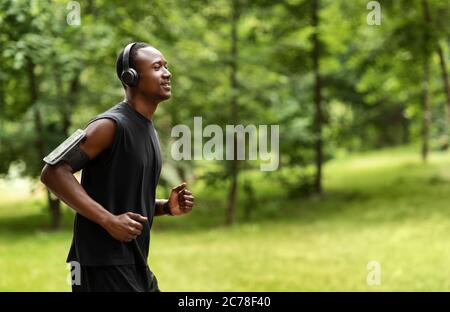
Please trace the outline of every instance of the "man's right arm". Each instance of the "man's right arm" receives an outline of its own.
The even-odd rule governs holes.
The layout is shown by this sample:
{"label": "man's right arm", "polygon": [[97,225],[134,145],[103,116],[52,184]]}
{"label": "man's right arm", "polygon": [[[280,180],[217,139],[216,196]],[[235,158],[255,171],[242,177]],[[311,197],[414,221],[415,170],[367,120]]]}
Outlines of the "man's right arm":
{"label": "man's right arm", "polygon": [[[55,165],[45,165],[41,174],[41,180],[47,187],[54,194],[81,215],[105,228],[111,236],[120,241],[130,241],[140,235],[143,229],[142,222],[147,222],[147,218],[137,214],[129,212],[118,216],[112,214],[89,196],[74,176],[72,167],[67,162],[61,162]],[[114,121],[107,119],[100,119],[90,124],[86,129],[86,138],[80,145],[81,152],[84,152],[89,159],[93,159],[112,145],[114,138],[116,129],[116,125]]]}

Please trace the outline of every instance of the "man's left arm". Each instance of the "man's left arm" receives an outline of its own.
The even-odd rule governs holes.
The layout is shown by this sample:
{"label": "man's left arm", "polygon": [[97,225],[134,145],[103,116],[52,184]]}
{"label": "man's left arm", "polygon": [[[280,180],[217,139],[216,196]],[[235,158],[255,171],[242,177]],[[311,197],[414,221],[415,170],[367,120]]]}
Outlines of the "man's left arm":
{"label": "man's left arm", "polygon": [[190,191],[186,189],[187,184],[184,182],[181,184],[173,188],[172,189],[168,199],[157,199],[155,205],[155,216],[168,215],[177,216],[182,215],[188,213],[193,209],[194,203],[194,197]]}

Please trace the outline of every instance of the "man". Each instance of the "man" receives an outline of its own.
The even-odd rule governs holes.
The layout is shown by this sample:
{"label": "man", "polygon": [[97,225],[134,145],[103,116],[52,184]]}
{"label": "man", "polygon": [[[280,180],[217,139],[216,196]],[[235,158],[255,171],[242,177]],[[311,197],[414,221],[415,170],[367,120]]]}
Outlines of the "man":
{"label": "man", "polygon": [[[125,89],[125,100],[91,120],[85,130],[85,137],[78,144],[61,154],[62,160],[55,164],[45,164],[40,179],[52,192],[76,211],[73,239],[67,262],[77,261],[80,265],[80,285],[72,284],[72,291],[159,291],[157,280],[147,265],[151,228],[153,217],[167,214],[178,216],[189,212],[193,209],[194,198],[184,183],[172,189],[168,200],[156,200],[155,196],[161,168],[161,157],[158,137],[153,125],[152,118],[159,103],[170,98],[171,94],[170,73],[165,59],[160,51],[144,43],[131,43],[118,56],[116,66],[117,74]],[[81,185],[72,174],[83,168]]]}

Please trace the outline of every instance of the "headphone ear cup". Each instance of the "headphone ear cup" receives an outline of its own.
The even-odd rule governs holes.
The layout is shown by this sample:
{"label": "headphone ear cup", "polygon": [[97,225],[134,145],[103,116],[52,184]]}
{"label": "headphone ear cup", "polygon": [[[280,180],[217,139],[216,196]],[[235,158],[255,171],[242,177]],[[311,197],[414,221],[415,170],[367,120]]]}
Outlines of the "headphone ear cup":
{"label": "headphone ear cup", "polygon": [[138,82],[139,76],[138,78],[138,74],[133,68],[129,68],[129,69],[123,72],[122,71],[121,78],[122,82],[127,85],[131,87],[136,86]]}

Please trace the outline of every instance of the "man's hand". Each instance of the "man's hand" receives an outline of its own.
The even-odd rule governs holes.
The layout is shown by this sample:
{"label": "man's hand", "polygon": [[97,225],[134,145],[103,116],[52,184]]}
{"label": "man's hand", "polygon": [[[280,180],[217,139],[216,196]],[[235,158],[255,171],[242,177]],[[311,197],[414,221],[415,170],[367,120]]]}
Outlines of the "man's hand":
{"label": "man's hand", "polygon": [[142,233],[143,227],[142,223],[147,222],[147,218],[135,213],[129,212],[117,216],[113,215],[107,219],[103,226],[108,232],[112,237],[122,242],[129,242],[135,238]]}
{"label": "man's hand", "polygon": [[194,202],[194,198],[191,192],[186,189],[187,184],[184,182],[176,187],[172,188],[168,201],[169,208],[171,214],[175,216],[178,215],[182,215],[190,212],[193,208]]}

